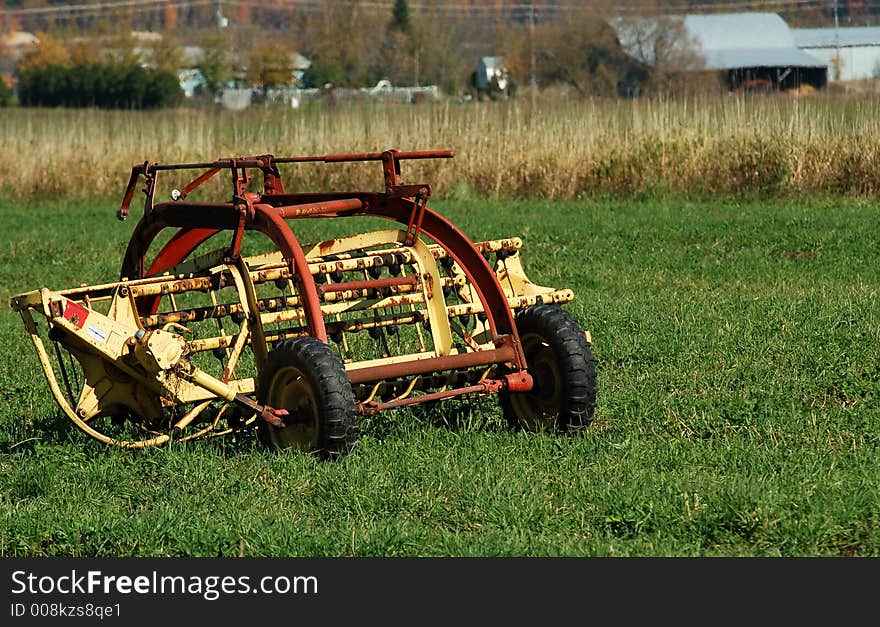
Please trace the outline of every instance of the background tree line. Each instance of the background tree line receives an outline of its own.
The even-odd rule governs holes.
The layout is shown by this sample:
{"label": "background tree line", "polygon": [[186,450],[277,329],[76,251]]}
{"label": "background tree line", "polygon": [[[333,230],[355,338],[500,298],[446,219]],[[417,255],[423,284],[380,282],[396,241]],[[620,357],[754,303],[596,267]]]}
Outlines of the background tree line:
{"label": "background tree line", "polygon": [[[162,35],[162,42],[150,45],[152,71],[175,73],[186,64],[180,52],[183,46],[198,45],[203,52],[197,66],[204,76],[209,94],[232,81],[265,89],[290,83],[293,70],[291,56],[296,51],[312,61],[301,80],[302,87],[373,86],[382,78],[396,85],[438,85],[447,95],[469,92],[473,72],[481,56],[503,56],[515,85],[540,89],[562,86],[586,98],[719,88],[713,76],[698,81],[692,73],[684,83],[678,70],[699,68],[700,60],[693,51],[679,23],[669,19],[652,32],[645,32],[643,44],[653,50],[651,67],[638,62],[625,53],[609,23],[627,5],[604,0],[572,4],[549,1],[462,4],[454,2],[391,0],[386,3],[335,0],[259,3],[224,0],[219,6],[178,7],[172,19],[167,11],[125,13],[124,7],[104,16],[66,20],[55,14],[49,32],[56,42],[80,41],[74,47],[91,46],[93,57],[98,47],[119,46],[120,33],[147,27]],[[139,71],[131,70],[135,101],[151,101],[157,88],[139,87],[145,82]],[[663,4],[639,0],[640,10],[649,14],[663,13]],[[97,87],[114,78],[114,71],[91,68],[101,80],[94,80]],[[118,102],[120,98],[107,87],[100,101]],[[72,85],[92,85],[88,77],[69,79]],[[705,10],[709,1],[690,3]],[[34,71],[26,71],[24,77],[36,80]],[[72,68],[75,64],[68,61],[61,66]]]}

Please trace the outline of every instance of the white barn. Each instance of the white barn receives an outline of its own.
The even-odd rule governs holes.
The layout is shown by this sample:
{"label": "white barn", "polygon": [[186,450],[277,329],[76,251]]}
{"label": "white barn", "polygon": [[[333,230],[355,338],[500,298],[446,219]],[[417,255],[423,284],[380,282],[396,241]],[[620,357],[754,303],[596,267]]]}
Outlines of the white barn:
{"label": "white barn", "polygon": [[796,28],[791,30],[798,48],[829,65],[829,80],[857,80],[880,77],[880,27],[846,27],[832,28]]}
{"label": "white barn", "polygon": [[[776,88],[787,89],[807,84],[820,89],[827,83],[828,63],[799,49],[787,23],[777,13],[744,12],[721,14],[689,14],[682,16],[668,16],[663,19],[681,24],[695,51],[703,60],[702,67],[685,68],[689,71],[717,71],[724,74],[729,87],[733,89],[756,82],[769,84]],[[642,25],[653,18],[617,18],[611,22],[617,31],[619,40],[624,49],[636,59],[652,65],[655,59],[646,58],[645,51],[652,52],[650,47],[637,40],[645,30]]]}

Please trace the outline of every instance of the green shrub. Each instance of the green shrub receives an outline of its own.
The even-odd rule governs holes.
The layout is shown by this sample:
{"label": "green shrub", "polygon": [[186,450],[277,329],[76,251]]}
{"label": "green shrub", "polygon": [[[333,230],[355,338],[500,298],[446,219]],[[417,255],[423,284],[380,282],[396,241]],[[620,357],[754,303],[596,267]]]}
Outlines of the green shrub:
{"label": "green shrub", "polygon": [[0,107],[5,107],[9,105],[12,98],[12,92],[11,90],[4,80],[0,79]]}
{"label": "green shrub", "polygon": [[345,85],[346,81],[344,68],[337,61],[324,61],[317,58],[308,69],[304,72],[303,79],[303,83],[306,88],[321,88],[328,83],[335,86]]}
{"label": "green shrub", "polygon": [[184,94],[176,78],[171,72],[150,70],[136,64],[106,64],[91,62],[80,62],[71,66],[52,64],[27,68],[19,72],[20,102],[27,106],[68,107],[95,107],[109,109],[128,109],[158,108],[178,105]]}
{"label": "green shrub", "polygon": [[174,106],[179,105],[184,96],[179,80],[174,74],[166,70],[151,73],[145,91],[143,105],[144,108],[159,108],[165,106]]}

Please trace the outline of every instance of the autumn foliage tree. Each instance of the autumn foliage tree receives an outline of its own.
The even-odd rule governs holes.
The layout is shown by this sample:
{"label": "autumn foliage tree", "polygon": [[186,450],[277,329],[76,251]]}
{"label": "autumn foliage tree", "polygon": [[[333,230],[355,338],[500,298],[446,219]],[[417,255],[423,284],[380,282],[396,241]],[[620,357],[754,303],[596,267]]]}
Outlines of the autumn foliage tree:
{"label": "autumn foliage tree", "polygon": [[288,46],[270,42],[263,42],[251,51],[249,55],[245,76],[248,83],[264,90],[279,86],[288,85],[292,82],[293,66],[291,59],[294,50]]}
{"label": "autumn foliage tree", "polygon": [[623,49],[618,42],[615,30],[608,24],[606,11],[593,10],[573,13],[567,21],[543,25],[536,29],[534,37],[536,76],[539,87],[559,83],[571,86],[580,96],[617,96],[619,84],[638,79],[644,71]]}
{"label": "autumn foliage tree", "polygon": [[309,15],[304,23],[306,27],[298,31],[303,36],[297,39],[303,54],[312,60],[312,65],[306,72],[304,78],[307,86],[322,87],[328,83],[338,87],[373,85],[384,76],[380,69],[384,66],[381,38],[377,39],[377,33],[384,33],[387,17],[374,11],[364,10],[346,0],[325,0],[321,14]]}
{"label": "autumn foliage tree", "polygon": [[61,41],[44,32],[39,32],[35,34],[40,43],[29,51],[23,58],[17,67],[19,71],[33,67],[37,67],[49,65],[64,65],[69,64],[72,60],[72,55],[70,49]]}
{"label": "autumn foliage tree", "polygon": [[202,74],[209,92],[215,92],[233,77],[233,68],[228,43],[222,36],[212,33],[201,40],[202,56],[198,63],[197,68]]}
{"label": "autumn foliage tree", "polygon": [[503,43],[505,59],[516,80],[523,84],[530,83],[533,77],[539,89],[556,85],[566,85],[581,97],[611,97],[666,92],[696,85],[693,72],[701,68],[703,62],[681,21],[660,16],[644,19],[620,20],[610,3],[595,2],[588,8],[568,11],[565,20],[547,21],[530,29],[524,28]]}

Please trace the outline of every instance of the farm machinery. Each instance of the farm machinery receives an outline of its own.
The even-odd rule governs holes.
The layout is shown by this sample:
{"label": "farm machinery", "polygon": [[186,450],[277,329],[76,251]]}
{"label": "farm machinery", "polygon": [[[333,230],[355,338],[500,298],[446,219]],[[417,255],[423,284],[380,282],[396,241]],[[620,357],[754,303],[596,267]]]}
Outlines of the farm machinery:
{"label": "farm machinery", "polygon": [[[101,442],[133,449],[254,430],[269,447],[297,449],[327,458],[349,453],[357,441],[359,418],[385,410],[470,396],[496,395],[509,424],[528,429],[574,429],[589,426],[595,407],[596,373],[589,335],[561,305],[573,300],[573,291],[540,286],[527,279],[520,260],[520,237],[474,242],[430,206],[431,185],[402,183],[402,161],[453,157],[452,151],[386,152],[299,157],[253,156],[183,164],[142,163],[134,166],[117,217],[125,221],[136,190],[143,180],[144,210],[131,235],[117,281],[58,290],[44,288],[13,296],[11,306],[24,320],[57,405],[82,431]],[[377,161],[381,163],[384,191],[286,192],[280,165],[313,163],[334,164]],[[290,225],[361,224],[340,218],[380,218],[381,229],[342,234],[306,245],[300,242]],[[232,196],[223,201],[191,200],[213,189]],[[156,202],[161,190],[170,200]]]}

